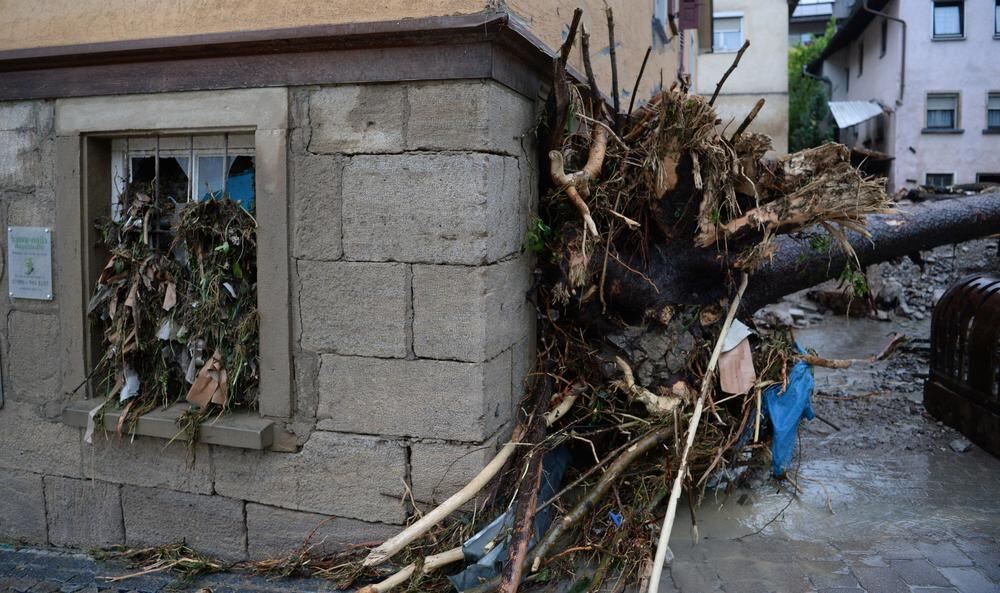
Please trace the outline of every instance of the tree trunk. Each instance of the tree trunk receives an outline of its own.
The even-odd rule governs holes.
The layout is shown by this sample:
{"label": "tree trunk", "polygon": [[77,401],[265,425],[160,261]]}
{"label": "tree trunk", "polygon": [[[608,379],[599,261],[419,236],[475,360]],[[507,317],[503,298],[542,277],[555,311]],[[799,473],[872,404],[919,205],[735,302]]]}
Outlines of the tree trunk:
{"label": "tree trunk", "polygon": [[[893,214],[871,215],[866,219],[871,239],[849,231],[848,236],[862,267],[942,245],[958,243],[1000,232],[1000,193],[993,192],[947,200],[902,206]],[[646,263],[632,259],[628,266],[642,272],[646,279],[613,260],[609,261],[607,292],[610,305],[623,314],[640,316],[668,305],[687,304],[699,305],[718,301],[726,292],[727,279],[732,273],[729,263],[722,259],[715,250],[661,243],[650,255]],[[776,248],[773,259],[752,274],[742,310],[746,314],[783,296],[839,276],[847,263],[846,255],[834,247],[825,251],[816,251],[809,239],[823,231],[810,231],[797,236],[779,236],[774,241]]]}

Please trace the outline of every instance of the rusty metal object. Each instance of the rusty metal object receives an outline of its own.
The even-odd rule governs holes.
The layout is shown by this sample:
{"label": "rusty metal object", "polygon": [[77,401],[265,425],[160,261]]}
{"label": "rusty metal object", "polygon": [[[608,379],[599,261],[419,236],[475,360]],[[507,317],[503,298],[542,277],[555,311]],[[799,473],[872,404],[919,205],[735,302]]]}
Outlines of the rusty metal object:
{"label": "rusty metal object", "polygon": [[966,435],[969,439],[995,455],[1000,456],[1000,279],[982,275],[973,275],[956,282],[945,293],[935,307],[932,320],[930,369],[924,392],[924,406],[932,415]]}

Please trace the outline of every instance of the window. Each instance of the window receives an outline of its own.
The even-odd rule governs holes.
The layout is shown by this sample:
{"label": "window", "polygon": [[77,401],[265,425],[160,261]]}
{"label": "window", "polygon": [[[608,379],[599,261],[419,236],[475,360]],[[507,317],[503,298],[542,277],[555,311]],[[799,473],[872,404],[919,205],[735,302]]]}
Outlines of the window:
{"label": "window", "polygon": [[880,52],[880,58],[885,56],[887,52],[888,23],[888,19],[883,19],[881,25]]}
{"label": "window", "polygon": [[864,45],[862,41],[858,46],[858,72],[857,76],[860,78],[863,74],[864,62]]}
{"label": "window", "polygon": [[[293,409],[290,342],[287,166],[288,90],[281,88],[267,88],[60,99],[56,106],[56,135],[57,199],[65,222],[54,246],[55,263],[63,273],[56,278],[57,288],[68,302],[87,303],[93,283],[107,259],[98,249],[99,235],[92,222],[99,217],[120,214],[123,206],[118,198],[126,180],[141,181],[160,177],[159,190],[181,203],[200,200],[224,192],[252,205],[257,222],[258,266],[261,271],[257,286],[260,336],[260,358],[258,412],[251,443],[234,431],[228,431],[221,444],[259,449],[271,446],[271,418],[289,418]],[[70,391],[91,373],[99,353],[97,337],[81,307],[59,308],[60,323],[66,330],[59,372]],[[153,231],[165,221],[156,221]],[[140,138],[133,130],[142,130]]]}
{"label": "window", "polygon": [[1000,185],[1000,173],[977,173],[977,183],[984,183],[995,184]]}
{"label": "window", "polygon": [[994,17],[994,38],[1000,38],[1000,0],[996,0],[995,4]]}
{"label": "window", "polygon": [[941,189],[947,188],[953,185],[954,175],[953,173],[927,173],[925,186]]}
{"label": "window", "polygon": [[668,0],[655,0],[654,10],[652,22],[654,44],[658,43],[667,44],[670,40],[667,30],[668,22]]}
{"label": "window", "polygon": [[961,38],[964,36],[964,2],[960,1],[935,1],[933,4],[933,38],[938,39]]}
{"label": "window", "polygon": [[191,136],[172,136],[116,138],[112,140],[112,215],[117,220],[121,213],[120,197],[127,181],[151,184],[158,175],[161,181],[158,189],[165,191],[177,203],[195,202],[226,195],[238,201],[249,212],[254,213],[255,199],[254,138],[252,133]]}
{"label": "window", "polygon": [[958,126],[958,94],[929,94],[927,97],[927,109],[926,128],[929,130],[955,130]]}
{"label": "window", "polygon": [[728,14],[724,16],[716,15],[713,19],[713,51],[718,52],[734,52],[739,50],[743,43],[743,20],[742,16]]}
{"label": "window", "polygon": [[845,93],[848,93],[850,90],[850,71],[849,67],[844,69],[845,87]]}
{"label": "window", "polygon": [[991,131],[1000,131],[1000,93],[989,93],[987,100],[987,129]]}

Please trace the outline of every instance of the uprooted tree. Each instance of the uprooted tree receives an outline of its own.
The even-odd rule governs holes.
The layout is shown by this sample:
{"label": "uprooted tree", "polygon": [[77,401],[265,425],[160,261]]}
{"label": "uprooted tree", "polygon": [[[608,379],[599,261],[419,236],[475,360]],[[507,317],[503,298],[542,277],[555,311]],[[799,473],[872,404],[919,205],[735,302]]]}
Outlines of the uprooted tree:
{"label": "uprooted tree", "polygon": [[[1000,231],[1000,194],[989,194],[893,210],[881,180],[867,178],[851,165],[847,148],[831,143],[777,159],[767,159],[770,139],[747,130],[763,100],[734,129],[718,119],[711,99],[690,94],[683,81],[636,109],[613,114],[599,92],[590,65],[587,31],[580,34],[587,81],[570,80],[565,67],[580,24],[578,10],[554,66],[552,92],[538,137],[548,177],[530,243],[537,250],[536,283],[531,296],[538,314],[538,356],[516,430],[495,458],[468,486],[354,563],[342,556],[321,561],[306,553],[268,565],[286,572],[308,564],[346,581],[373,580],[363,591],[380,593],[410,582],[410,590],[429,591],[446,585],[433,571],[469,558],[460,545],[505,510],[507,515],[483,550],[500,549],[471,591],[517,591],[519,587],[567,576],[574,591],[596,591],[612,581],[655,592],[681,494],[694,510],[711,478],[724,468],[755,463],[768,456],[769,425],[760,396],[768,388],[785,389],[793,366],[802,361],[837,367],[839,362],[799,352],[789,331],[777,331],[752,338],[753,386],[738,393],[724,393],[717,382],[723,340],[736,317],[751,325],[750,315],[758,306],[831,277],[852,278],[868,264]],[[540,488],[551,477],[546,454],[562,449],[571,460],[561,482]],[[461,514],[474,499],[477,513]]]}

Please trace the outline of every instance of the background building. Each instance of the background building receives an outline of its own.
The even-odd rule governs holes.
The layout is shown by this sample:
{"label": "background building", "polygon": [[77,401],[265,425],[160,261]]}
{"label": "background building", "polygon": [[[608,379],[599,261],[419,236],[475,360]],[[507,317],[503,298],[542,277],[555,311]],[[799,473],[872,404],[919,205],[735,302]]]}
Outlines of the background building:
{"label": "background building", "polygon": [[831,108],[840,128],[840,140],[855,149],[860,158],[883,162],[892,190],[925,184],[938,186],[1000,179],[1000,3],[993,1],[931,1],[870,0],[857,5],[810,70],[829,79],[832,92]]}
{"label": "background building", "polygon": [[788,77],[787,73],[789,5],[785,0],[714,0],[713,9],[711,50],[698,54],[697,92],[702,95],[711,96],[718,82],[732,63],[736,53],[745,40],[750,40],[751,46],[745,53],[739,65],[726,82],[716,103],[716,108],[725,126],[730,120],[737,127],[761,97],[765,99],[765,105],[752,124],[750,130],[769,135],[773,139],[774,151],[779,154],[787,152],[788,120]]}
{"label": "background building", "polygon": [[792,14],[789,20],[789,42],[790,46],[805,44],[824,34],[828,23],[833,18],[839,26],[846,18],[858,0],[795,0]]}

